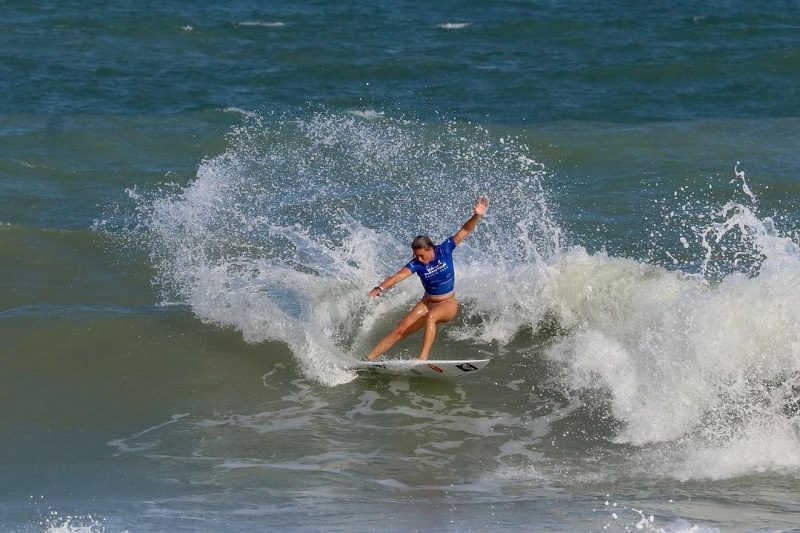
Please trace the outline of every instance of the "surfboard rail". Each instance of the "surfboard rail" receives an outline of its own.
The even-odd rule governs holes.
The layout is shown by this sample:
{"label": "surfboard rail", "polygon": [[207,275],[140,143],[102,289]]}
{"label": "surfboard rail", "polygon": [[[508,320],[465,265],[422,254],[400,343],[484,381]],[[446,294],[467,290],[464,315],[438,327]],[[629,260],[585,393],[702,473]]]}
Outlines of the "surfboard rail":
{"label": "surfboard rail", "polygon": [[423,361],[416,359],[401,360],[397,359],[389,359],[385,360],[355,362],[349,369],[359,372],[383,373],[388,374],[440,378],[449,378],[462,377],[480,371],[492,360],[490,359],[433,360],[427,360]]}

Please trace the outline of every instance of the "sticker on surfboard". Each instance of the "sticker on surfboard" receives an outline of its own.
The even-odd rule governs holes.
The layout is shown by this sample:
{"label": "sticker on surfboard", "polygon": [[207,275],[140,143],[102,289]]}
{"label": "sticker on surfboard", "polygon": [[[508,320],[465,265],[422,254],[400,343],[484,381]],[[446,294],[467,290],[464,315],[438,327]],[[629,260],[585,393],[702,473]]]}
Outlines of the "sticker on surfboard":
{"label": "sticker on surfboard", "polygon": [[491,359],[441,360],[431,360],[421,361],[416,359],[402,360],[393,359],[387,360],[364,362],[358,362],[352,365],[350,369],[362,372],[372,372],[398,375],[443,378],[462,377],[480,371],[489,363]]}

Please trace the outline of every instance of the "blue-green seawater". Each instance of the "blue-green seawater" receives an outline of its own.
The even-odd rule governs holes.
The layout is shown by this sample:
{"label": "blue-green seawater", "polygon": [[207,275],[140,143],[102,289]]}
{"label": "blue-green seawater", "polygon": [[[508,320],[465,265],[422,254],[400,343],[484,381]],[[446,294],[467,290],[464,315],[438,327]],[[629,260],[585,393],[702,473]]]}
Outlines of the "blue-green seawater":
{"label": "blue-green seawater", "polygon": [[[0,19],[0,513],[0,531],[800,531],[800,14],[797,2],[421,2],[19,2],[4,2]],[[378,300],[367,299],[369,289],[409,261],[408,243],[419,232],[446,239],[467,219],[479,194],[490,196],[489,213],[455,254],[460,316],[438,329],[434,358],[492,357],[485,371],[456,381],[358,376],[346,368],[388,332],[422,293],[411,278]],[[417,335],[398,344],[390,357],[416,357],[421,340]]]}

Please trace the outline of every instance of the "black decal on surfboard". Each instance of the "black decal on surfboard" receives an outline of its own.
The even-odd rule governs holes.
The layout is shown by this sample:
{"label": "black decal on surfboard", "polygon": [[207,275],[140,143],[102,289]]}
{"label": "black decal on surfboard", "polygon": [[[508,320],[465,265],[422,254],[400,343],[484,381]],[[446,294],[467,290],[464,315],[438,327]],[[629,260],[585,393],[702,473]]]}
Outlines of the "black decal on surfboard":
{"label": "black decal on surfboard", "polygon": [[417,370],[412,368],[413,369],[410,369],[411,372],[417,375],[422,375],[422,373]]}
{"label": "black decal on surfboard", "polygon": [[462,363],[464,364],[460,364],[456,365],[456,367],[465,372],[469,372],[474,371],[479,369],[475,366],[469,363]]}

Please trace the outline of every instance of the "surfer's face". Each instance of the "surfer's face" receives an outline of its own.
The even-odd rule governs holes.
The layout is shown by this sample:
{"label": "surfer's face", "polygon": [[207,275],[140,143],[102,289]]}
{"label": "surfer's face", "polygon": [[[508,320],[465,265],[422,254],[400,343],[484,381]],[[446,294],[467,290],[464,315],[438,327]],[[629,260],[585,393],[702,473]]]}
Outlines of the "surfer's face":
{"label": "surfer's face", "polygon": [[435,256],[435,251],[433,247],[427,249],[423,248],[419,248],[413,249],[414,256],[420,263],[425,264],[432,262]]}

